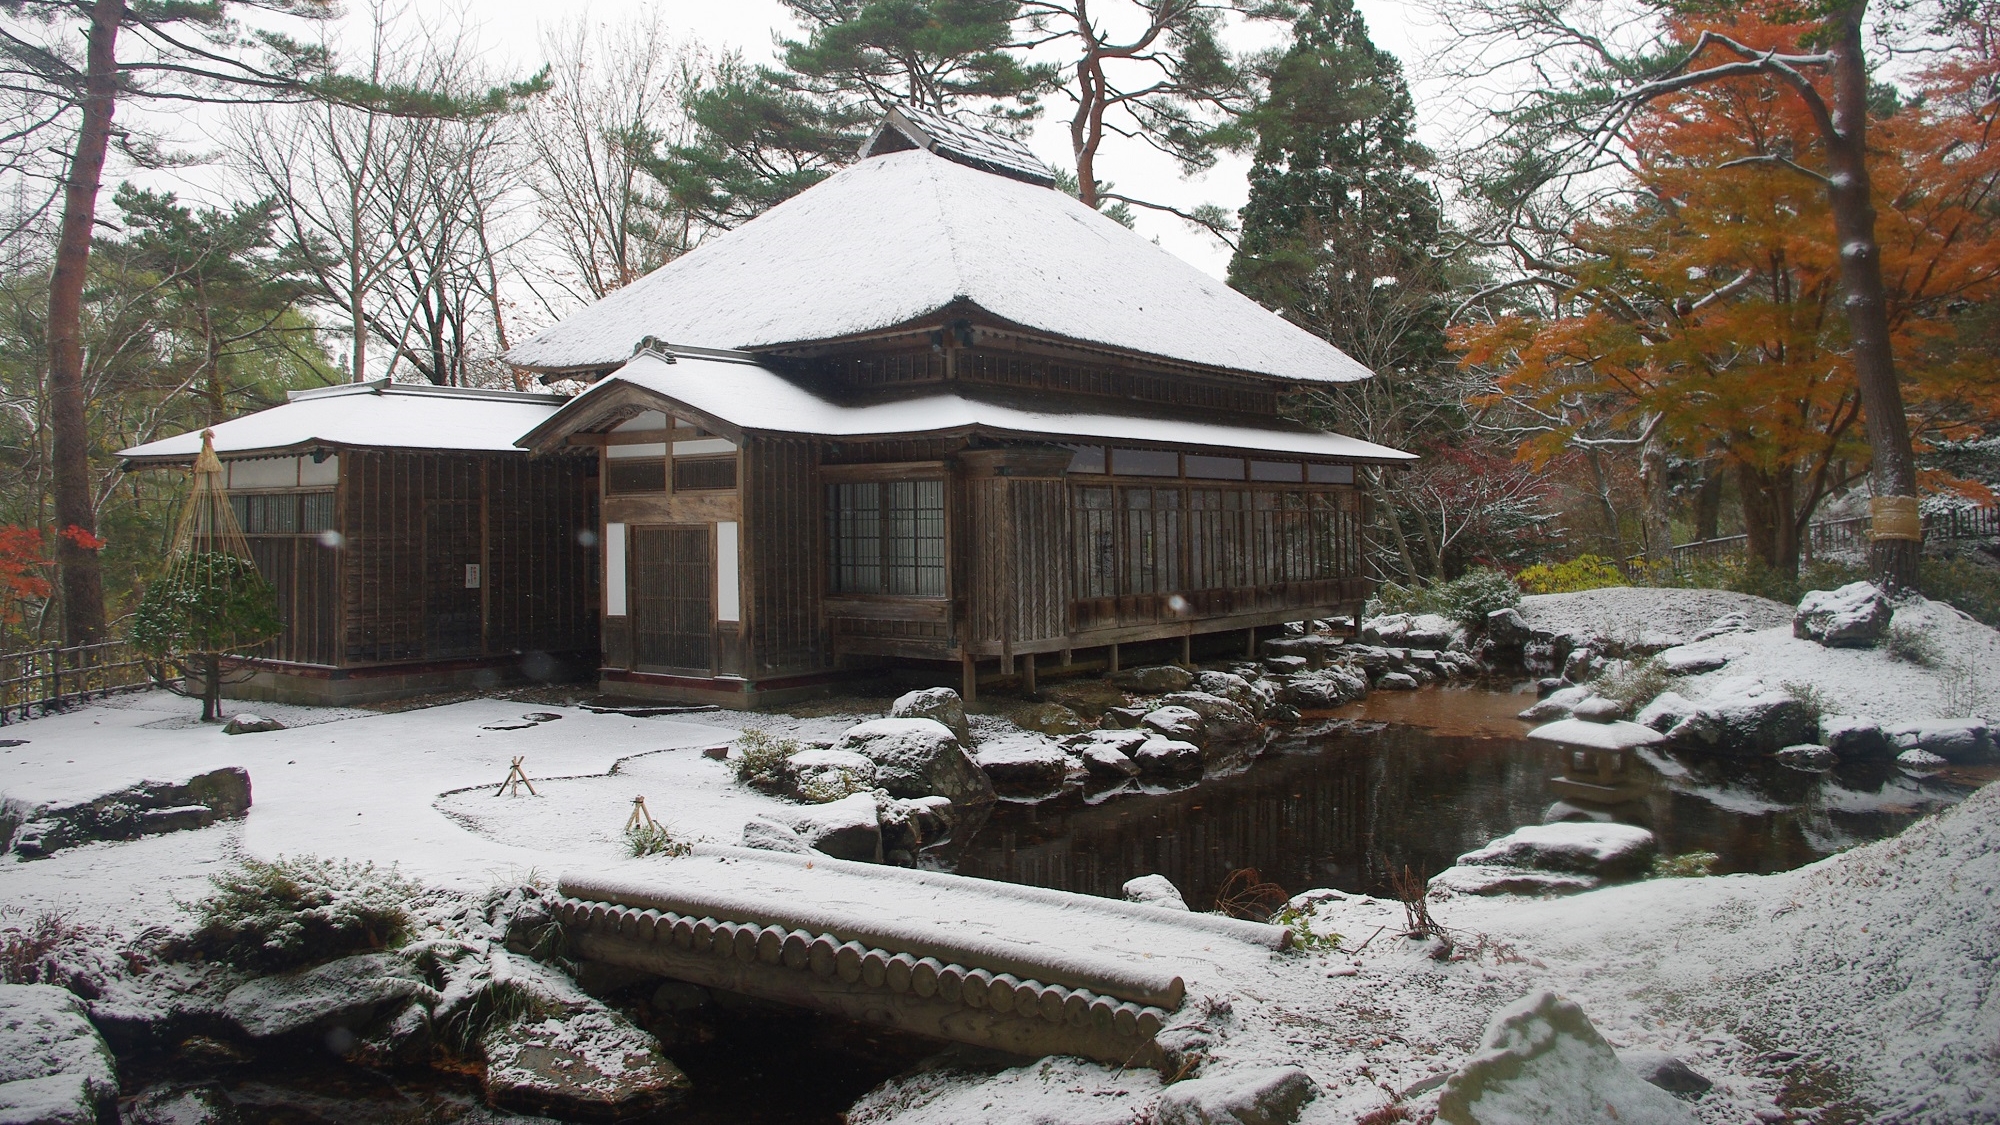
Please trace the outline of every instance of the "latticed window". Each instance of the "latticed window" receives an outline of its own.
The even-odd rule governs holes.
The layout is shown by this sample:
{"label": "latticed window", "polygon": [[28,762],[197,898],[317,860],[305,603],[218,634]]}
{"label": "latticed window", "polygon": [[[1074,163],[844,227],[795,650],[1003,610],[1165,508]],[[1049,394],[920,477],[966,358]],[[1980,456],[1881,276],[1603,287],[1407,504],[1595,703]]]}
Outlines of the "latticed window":
{"label": "latticed window", "polygon": [[945,522],[943,481],[856,482],[829,485],[827,505],[831,588],[836,593],[942,597],[945,593]]}
{"label": "latticed window", "polygon": [[334,492],[243,493],[231,494],[230,501],[239,526],[246,535],[274,535],[317,534],[332,529],[334,522]]}

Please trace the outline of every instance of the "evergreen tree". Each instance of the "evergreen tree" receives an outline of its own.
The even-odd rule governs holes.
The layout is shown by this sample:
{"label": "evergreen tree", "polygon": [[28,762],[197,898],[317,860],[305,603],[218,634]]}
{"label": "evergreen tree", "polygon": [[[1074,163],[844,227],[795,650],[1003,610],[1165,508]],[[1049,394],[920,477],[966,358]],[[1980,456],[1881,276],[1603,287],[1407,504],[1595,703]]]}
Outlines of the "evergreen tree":
{"label": "evergreen tree", "polygon": [[1323,337],[1383,375],[1408,373],[1432,365],[1444,354],[1447,280],[1438,250],[1443,224],[1437,195],[1419,176],[1430,155],[1413,137],[1414,105],[1396,58],[1374,46],[1351,0],[1309,0],[1298,6],[1290,48],[1266,64],[1266,95],[1247,118],[1258,137],[1238,248],[1228,268],[1231,285]]}
{"label": "evergreen tree", "polygon": [[735,226],[820,181],[852,158],[871,127],[892,103],[966,114],[1003,129],[1019,127],[1038,113],[1037,97],[1055,81],[1052,68],[1023,64],[1010,50],[1019,0],[782,0],[807,33],[803,39],[781,41],[781,65],[749,67],[739,58],[724,59],[711,83],[690,98],[689,112],[698,132],[693,144],[674,147],[650,168],[679,204],[708,225]]}

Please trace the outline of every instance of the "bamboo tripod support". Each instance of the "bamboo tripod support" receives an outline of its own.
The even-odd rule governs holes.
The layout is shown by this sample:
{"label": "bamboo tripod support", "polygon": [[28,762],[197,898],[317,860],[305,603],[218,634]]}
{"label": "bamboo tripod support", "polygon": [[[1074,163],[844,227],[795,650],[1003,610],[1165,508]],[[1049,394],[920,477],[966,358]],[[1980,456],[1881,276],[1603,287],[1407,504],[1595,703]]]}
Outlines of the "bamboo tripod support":
{"label": "bamboo tripod support", "polygon": [[659,825],[649,812],[643,795],[633,797],[632,810],[623,830],[628,833],[638,830],[657,829]]}
{"label": "bamboo tripod support", "polygon": [[518,796],[520,787],[525,786],[531,795],[539,796],[531,782],[526,775],[522,767],[524,756],[515,756],[512,760],[510,772],[494,795],[495,797],[503,795]]}

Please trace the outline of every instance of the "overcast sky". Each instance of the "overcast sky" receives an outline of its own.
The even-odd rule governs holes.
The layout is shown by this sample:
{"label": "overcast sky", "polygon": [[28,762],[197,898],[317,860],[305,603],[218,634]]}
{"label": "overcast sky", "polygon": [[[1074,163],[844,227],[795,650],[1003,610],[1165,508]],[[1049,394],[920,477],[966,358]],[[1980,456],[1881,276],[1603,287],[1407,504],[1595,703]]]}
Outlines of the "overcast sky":
{"label": "overcast sky", "polygon": [[[566,0],[480,0],[462,8],[452,0],[410,0],[414,14],[468,11],[478,29],[479,48],[495,65],[525,73],[540,66],[537,38],[542,26],[581,15],[616,27],[641,13],[656,11],[676,37],[692,36],[715,54],[734,48],[755,62],[772,58],[774,34],[797,35],[796,29],[777,0],[592,0],[588,4]],[[1148,148],[1113,138],[1100,162],[1100,176],[1137,195],[1185,208],[1211,201],[1233,210],[1245,202],[1248,159],[1226,157],[1218,167],[1197,179],[1183,180],[1172,161]],[[1173,217],[1140,211],[1138,230],[1192,263],[1220,278],[1226,269],[1228,250],[1206,234],[1193,231]],[[1407,71],[1416,74],[1425,33],[1405,5],[1386,0],[1358,0],[1376,43],[1402,57]],[[1030,140],[1033,146],[1050,164],[1073,168],[1066,130],[1069,104],[1059,95],[1046,100],[1047,109]],[[1281,24],[1240,25],[1232,35],[1238,48],[1281,42],[1287,29]],[[187,181],[205,179],[198,171],[183,170],[145,179],[175,179],[186,194],[204,194]],[[350,2],[347,24],[360,29],[365,2]]]}

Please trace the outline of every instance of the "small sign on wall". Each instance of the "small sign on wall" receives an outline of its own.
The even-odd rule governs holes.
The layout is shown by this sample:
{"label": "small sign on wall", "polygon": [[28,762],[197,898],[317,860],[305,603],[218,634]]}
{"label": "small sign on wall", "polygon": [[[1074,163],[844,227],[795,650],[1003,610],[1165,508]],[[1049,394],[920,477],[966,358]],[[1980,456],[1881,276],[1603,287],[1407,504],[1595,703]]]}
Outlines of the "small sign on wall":
{"label": "small sign on wall", "polygon": [[482,579],[481,564],[464,564],[464,589],[477,589],[481,587]]}

